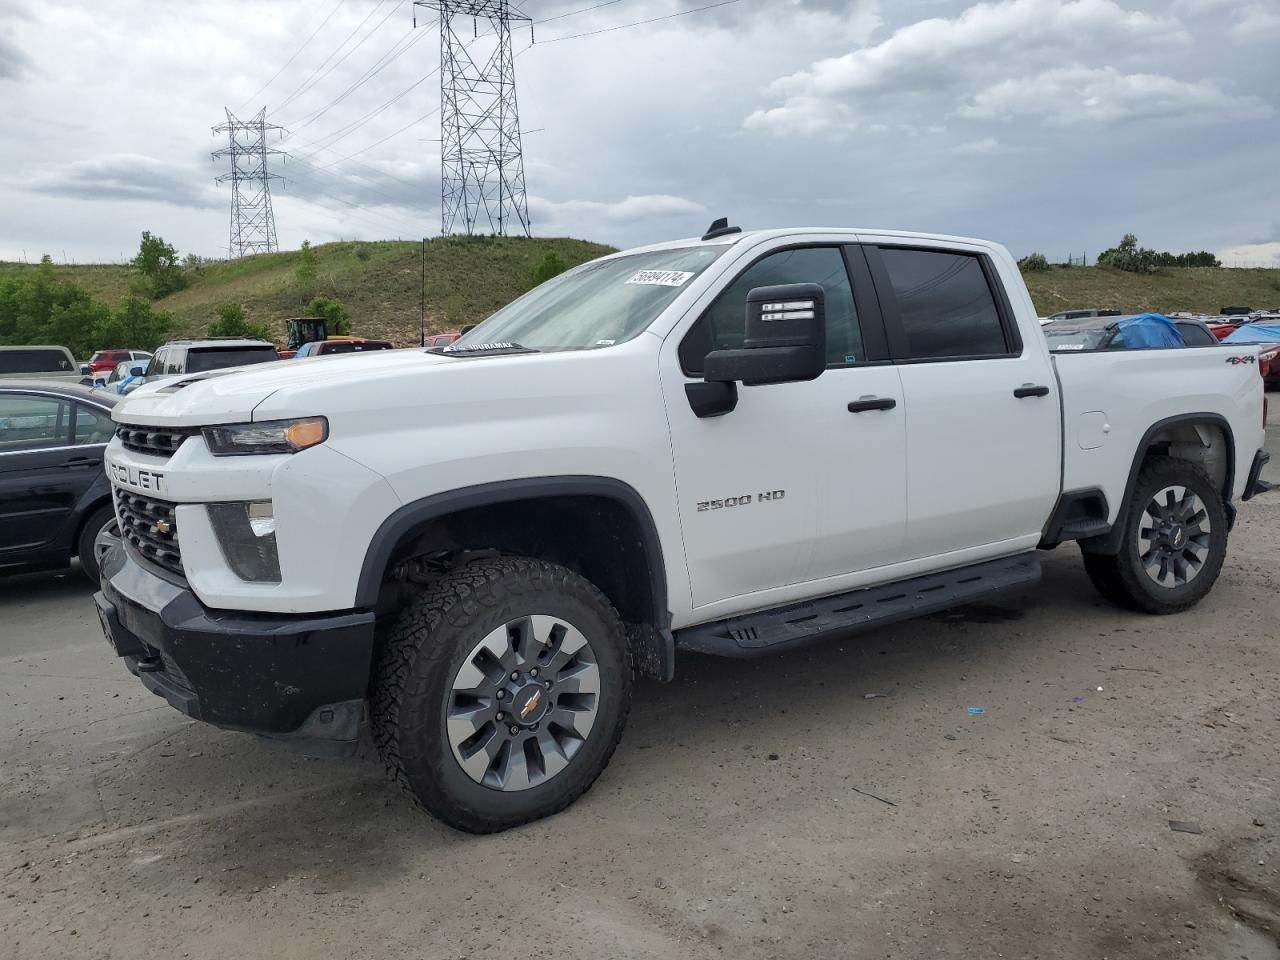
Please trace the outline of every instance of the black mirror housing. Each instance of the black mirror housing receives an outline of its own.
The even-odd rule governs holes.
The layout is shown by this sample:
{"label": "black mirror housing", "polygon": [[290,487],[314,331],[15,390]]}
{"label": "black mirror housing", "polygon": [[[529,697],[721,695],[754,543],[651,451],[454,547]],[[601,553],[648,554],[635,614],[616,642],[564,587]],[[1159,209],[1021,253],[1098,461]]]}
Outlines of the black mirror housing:
{"label": "black mirror housing", "polygon": [[135,366],[130,368],[129,374],[133,377],[143,377],[145,373],[143,366]]}
{"label": "black mirror housing", "polygon": [[707,355],[704,366],[704,380],[723,382],[740,381],[746,385],[807,381],[820,375],[826,364],[826,332],[824,291],[820,284],[798,283],[751,289],[746,300],[745,337],[742,349],[712,351]]}

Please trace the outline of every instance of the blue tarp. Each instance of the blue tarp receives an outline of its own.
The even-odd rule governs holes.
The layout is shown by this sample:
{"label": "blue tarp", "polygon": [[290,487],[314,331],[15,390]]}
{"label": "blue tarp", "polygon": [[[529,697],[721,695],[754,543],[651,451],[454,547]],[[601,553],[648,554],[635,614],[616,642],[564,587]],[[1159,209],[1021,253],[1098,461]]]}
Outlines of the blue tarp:
{"label": "blue tarp", "polygon": [[1145,313],[1117,320],[1117,327],[1127,349],[1137,349],[1185,346],[1185,342],[1177,326],[1165,316],[1155,313]]}
{"label": "blue tarp", "polygon": [[1225,338],[1224,343],[1267,343],[1280,342],[1280,324],[1262,323],[1243,324]]}

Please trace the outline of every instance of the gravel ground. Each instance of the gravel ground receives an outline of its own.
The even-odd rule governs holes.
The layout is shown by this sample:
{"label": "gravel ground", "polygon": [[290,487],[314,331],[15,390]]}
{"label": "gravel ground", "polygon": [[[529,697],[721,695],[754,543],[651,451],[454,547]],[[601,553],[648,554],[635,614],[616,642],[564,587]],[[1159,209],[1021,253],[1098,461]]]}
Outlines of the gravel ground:
{"label": "gravel ground", "polygon": [[[749,664],[683,656],[673,685],[642,684],[622,746],[596,788],[563,815],[501,835],[479,838],[455,833],[419,813],[386,781],[370,748],[352,761],[309,761],[184,719],[130,677],[103,641],[79,574],[7,580],[0,592],[0,958],[122,958],[544,958],[1217,957],[1280,958],[1280,675],[1279,490],[1244,504],[1216,590],[1196,610],[1163,620],[1115,610],[1093,594],[1074,547],[1047,554],[1039,587],[931,618]],[[1170,821],[1195,821],[1200,834],[1171,831]]]}

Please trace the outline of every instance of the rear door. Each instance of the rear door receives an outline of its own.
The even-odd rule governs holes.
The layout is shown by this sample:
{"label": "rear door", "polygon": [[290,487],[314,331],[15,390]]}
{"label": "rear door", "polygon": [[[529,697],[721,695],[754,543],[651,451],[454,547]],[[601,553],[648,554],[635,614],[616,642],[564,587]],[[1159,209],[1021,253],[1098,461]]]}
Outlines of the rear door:
{"label": "rear door", "polygon": [[903,560],[915,560],[979,548],[984,556],[1034,546],[1057,497],[1060,480],[1060,419],[1058,389],[1046,350],[1038,344],[1023,344],[1013,311],[992,258],[984,250],[884,243],[866,247],[884,317],[891,355],[900,374],[906,407],[907,455],[907,528]]}
{"label": "rear door", "polygon": [[69,401],[44,394],[0,390],[0,564],[31,559],[28,555],[55,546],[74,509],[83,479],[82,473],[67,466],[74,453],[71,445],[72,405]]}

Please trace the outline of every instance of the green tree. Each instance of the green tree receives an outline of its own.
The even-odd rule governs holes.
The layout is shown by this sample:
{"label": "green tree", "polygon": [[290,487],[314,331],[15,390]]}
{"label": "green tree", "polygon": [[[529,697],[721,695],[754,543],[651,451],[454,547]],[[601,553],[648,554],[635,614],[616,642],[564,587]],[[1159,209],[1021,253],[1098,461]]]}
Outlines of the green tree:
{"label": "green tree", "polygon": [[309,316],[326,318],[327,324],[327,331],[330,336],[347,334],[349,330],[349,315],[344,305],[336,299],[325,297],[314,297],[306,307]]}
{"label": "green tree", "polygon": [[97,323],[93,331],[94,349],[125,347],[132,349],[153,350],[166,340],[173,327],[172,314],[155,310],[149,302],[142,298],[126,297],[118,309],[111,311]]}
{"label": "green tree", "polygon": [[530,275],[528,287],[533,288],[559,275],[568,269],[568,264],[560,254],[554,251],[546,253],[541,261],[535,266]]}
{"label": "green tree", "polygon": [[207,332],[210,337],[238,337],[272,340],[267,326],[249,321],[242,306],[236,303],[225,303],[216,308],[217,318],[209,324]]}
{"label": "green tree", "polygon": [[132,265],[141,274],[146,290],[153,299],[158,299],[185,288],[187,284],[187,278],[182,269],[176,248],[149,231],[144,231],[138,253],[132,261]]}
{"label": "green tree", "polygon": [[316,254],[309,240],[304,240],[301,247],[299,259],[295,274],[296,283],[304,298],[311,295],[318,276],[318,270]]}
{"label": "green tree", "polygon": [[1018,260],[1018,266],[1022,272],[1035,272],[1048,270],[1050,267],[1048,260],[1044,255],[1037,252],[1034,252]]}

